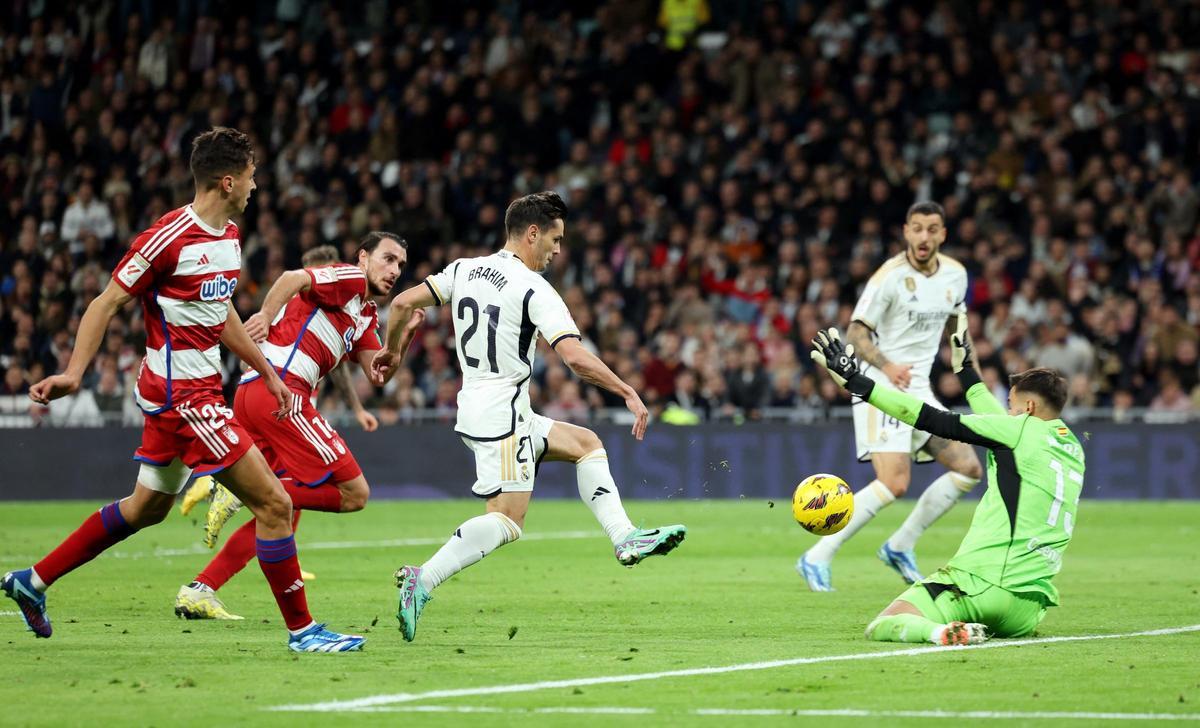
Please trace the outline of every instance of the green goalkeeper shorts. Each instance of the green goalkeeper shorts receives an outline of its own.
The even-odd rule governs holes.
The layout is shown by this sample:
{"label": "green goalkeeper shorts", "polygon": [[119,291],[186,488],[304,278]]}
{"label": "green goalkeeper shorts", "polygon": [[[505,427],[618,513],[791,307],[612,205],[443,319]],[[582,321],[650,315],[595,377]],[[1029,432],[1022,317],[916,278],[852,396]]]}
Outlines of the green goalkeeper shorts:
{"label": "green goalkeeper shorts", "polygon": [[1046,608],[1044,603],[1034,595],[1024,596],[989,583],[963,570],[946,567],[935,572],[922,582],[913,585],[898,597],[916,607],[927,618],[939,623],[947,623],[956,621],[986,624],[995,637],[1020,637],[1032,633],[1045,616]]}

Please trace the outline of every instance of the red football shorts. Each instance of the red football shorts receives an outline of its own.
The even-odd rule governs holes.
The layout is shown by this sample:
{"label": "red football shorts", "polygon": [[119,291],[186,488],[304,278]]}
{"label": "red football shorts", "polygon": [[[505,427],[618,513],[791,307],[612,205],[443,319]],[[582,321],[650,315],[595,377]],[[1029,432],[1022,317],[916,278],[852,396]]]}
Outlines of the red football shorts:
{"label": "red football shorts", "polygon": [[[134,459],[143,462],[148,486],[166,492],[178,492],[192,473],[204,474],[218,472],[237,462],[255,444],[253,439],[225,403],[219,391],[203,391],[184,394],[172,407],[158,414],[145,416],[141,446],[135,451]],[[185,472],[182,482],[178,482],[180,472]]]}
{"label": "red football shorts", "polygon": [[292,410],[284,420],[277,420],[274,415],[279,406],[260,378],[240,385],[234,399],[234,415],[247,429],[277,475],[291,478],[298,484],[313,486],[328,482],[339,483],[351,480],[361,475],[362,471],[343,439],[318,412],[307,396],[293,392]]}

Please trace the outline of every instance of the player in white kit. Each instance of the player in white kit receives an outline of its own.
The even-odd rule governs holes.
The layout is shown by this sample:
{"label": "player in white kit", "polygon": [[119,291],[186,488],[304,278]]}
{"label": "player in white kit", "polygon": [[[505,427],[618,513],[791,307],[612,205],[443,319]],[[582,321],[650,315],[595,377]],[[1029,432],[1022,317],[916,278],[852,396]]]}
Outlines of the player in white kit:
{"label": "player in white kit", "polygon": [[434,556],[420,566],[403,566],[396,574],[400,594],[399,621],[405,640],[412,641],[422,609],[437,585],[496,549],[521,537],[539,463],[546,459],[575,462],[578,491],[612,542],[617,561],[629,567],[649,556],[668,553],[682,541],[687,530],[681,524],[652,529],[636,529],[624,511],[601,440],[589,429],[549,419],[533,412],[527,392],[539,333],[578,377],[622,397],[635,418],[632,434],[641,441],[649,415],[638,394],[581,344],[580,333],[563,300],[541,274],[560,250],[567,207],[554,191],[522,196],[509,206],[505,216],[507,241],[503,249],[489,256],[455,260],[442,271],[397,296],[391,304],[385,346],[374,358],[373,369],[386,378],[392,375],[401,362],[401,332],[415,310],[433,305],[450,307],[463,384],[458,396],[457,432],[475,455],[476,479],[471,492],[487,501],[485,514],[466,521]]}
{"label": "player in white kit", "polygon": [[[942,333],[965,307],[967,272],[961,264],[938,251],[946,237],[945,212],[936,202],[919,202],[909,209],[904,227],[906,251],[886,261],[869,280],[853,312],[846,337],[863,363],[863,371],[884,386],[885,381],[940,409],[945,409],[932,393],[930,370],[941,345]],[[813,591],[832,591],[831,562],[836,550],[886,506],[905,493],[911,480],[911,462],[938,461],[950,471],[937,478],[922,494],[907,520],[877,551],[878,557],[909,583],[921,582],[914,549],[918,537],[982,479],[982,465],[971,446],[919,431],[863,401],[852,401],[858,460],[871,461],[877,478],[856,494],[852,519],[841,532],[822,538],[798,560],[796,567]]]}

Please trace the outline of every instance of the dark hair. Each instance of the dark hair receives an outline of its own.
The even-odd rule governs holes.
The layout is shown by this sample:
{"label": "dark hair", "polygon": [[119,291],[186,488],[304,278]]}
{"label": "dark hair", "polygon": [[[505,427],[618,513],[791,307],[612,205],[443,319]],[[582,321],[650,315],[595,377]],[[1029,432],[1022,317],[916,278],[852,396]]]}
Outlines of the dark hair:
{"label": "dark hair", "polygon": [[252,144],[249,138],[238,130],[226,127],[215,127],[197,136],[193,141],[189,165],[194,179],[198,188],[212,188],[223,176],[241,174],[254,160],[254,153]]}
{"label": "dark hair", "polygon": [[536,225],[544,230],[556,219],[565,219],[567,212],[567,205],[555,191],[544,191],[523,196],[513,201],[508,207],[505,214],[505,229],[509,237],[519,236],[531,225]]}
{"label": "dark hair", "polygon": [[369,255],[376,249],[382,240],[387,239],[394,240],[402,249],[407,249],[407,243],[405,239],[398,235],[390,232],[382,231],[371,231],[364,236],[360,241],[355,253],[355,259],[357,259],[360,252],[365,252]]}
{"label": "dark hair", "polygon": [[932,215],[938,215],[943,225],[946,223],[946,214],[944,208],[938,203],[931,201],[922,201],[915,203],[908,208],[905,219],[906,224],[915,214]]}
{"label": "dark hair", "polygon": [[302,267],[314,267],[331,264],[339,261],[340,256],[337,248],[331,245],[322,245],[309,250],[302,255],[301,261]]}
{"label": "dark hair", "polygon": [[1010,385],[1013,389],[1041,397],[1046,404],[1057,412],[1061,412],[1068,400],[1068,389],[1066,379],[1055,370],[1043,367],[1037,367],[1009,376]]}

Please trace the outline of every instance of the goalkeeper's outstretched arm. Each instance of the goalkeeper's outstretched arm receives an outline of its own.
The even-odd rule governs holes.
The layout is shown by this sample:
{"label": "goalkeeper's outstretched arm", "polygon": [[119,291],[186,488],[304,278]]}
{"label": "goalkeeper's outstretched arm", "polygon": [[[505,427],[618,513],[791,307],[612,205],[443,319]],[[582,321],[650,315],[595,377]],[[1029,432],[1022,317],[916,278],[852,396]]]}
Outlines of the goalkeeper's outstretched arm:
{"label": "goalkeeper's outstretched arm", "polygon": [[[814,343],[813,359],[827,369],[833,378],[846,389],[886,413],[916,428],[941,437],[993,449],[1015,447],[1027,417],[1014,417],[1007,414],[974,414],[965,416],[932,407],[912,395],[886,387],[877,387],[875,381],[859,372],[852,347],[844,347],[835,329],[819,333]],[[971,388],[987,389],[977,381]]]}

